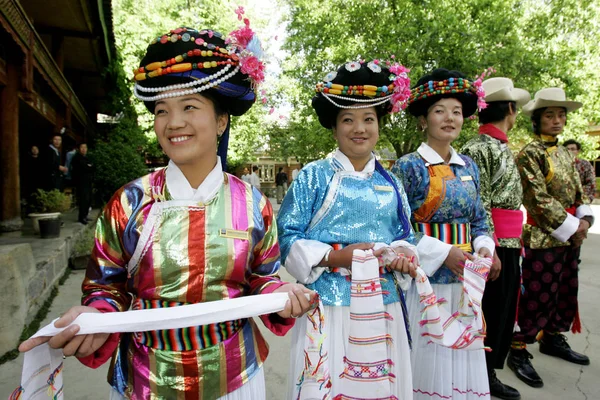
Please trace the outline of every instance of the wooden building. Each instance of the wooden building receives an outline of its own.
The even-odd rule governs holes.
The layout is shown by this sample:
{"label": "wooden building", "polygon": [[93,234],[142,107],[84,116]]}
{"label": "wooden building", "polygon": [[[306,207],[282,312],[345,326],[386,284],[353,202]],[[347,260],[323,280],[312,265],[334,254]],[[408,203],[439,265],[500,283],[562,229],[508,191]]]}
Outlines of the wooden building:
{"label": "wooden building", "polygon": [[0,154],[0,169],[3,175],[0,190],[0,231],[18,230],[21,226],[21,192],[20,161],[25,158],[33,145],[47,150],[51,134],[61,133],[63,137],[63,149],[83,140],[89,140],[97,130],[96,114],[104,112],[107,93],[114,85],[110,81],[110,74],[105,74],[107,68],[116,55],[115,51],[110,0],[0,0],[0,139],[2,143]]}

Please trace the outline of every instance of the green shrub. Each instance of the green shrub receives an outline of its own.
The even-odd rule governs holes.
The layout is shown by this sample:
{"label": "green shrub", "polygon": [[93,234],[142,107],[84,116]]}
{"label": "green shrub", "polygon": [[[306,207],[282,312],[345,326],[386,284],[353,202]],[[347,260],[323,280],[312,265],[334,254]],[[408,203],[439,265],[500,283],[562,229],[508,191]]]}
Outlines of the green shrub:
{"label": "green shrub", "polygon": [[69,210],[71,206],[71,199],[69,195],[63,193],[57,189],[54,189],[50,191],[46,191],[42,189],[38,189],[32,196],[31,207],[33,213],[46,213],[65,212]]}

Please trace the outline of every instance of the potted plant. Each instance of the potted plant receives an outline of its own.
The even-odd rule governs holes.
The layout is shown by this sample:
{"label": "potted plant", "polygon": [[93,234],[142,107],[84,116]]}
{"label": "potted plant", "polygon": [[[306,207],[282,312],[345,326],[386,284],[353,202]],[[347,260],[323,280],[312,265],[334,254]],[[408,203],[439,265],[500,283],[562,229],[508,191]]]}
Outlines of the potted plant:
{"label": "potted plant", "polygon": [[[61,213],[69,210],[71,206],[71,198],[67,195],[56,189],[49,191],[38,189],[32,196],[32,211],[29,215],[33,222],[34,232],[42,234],[42,237],[58,237],[60,232],[60,222],[59,217]],[[50,231],[41,232],[41,224]],[[48,222],[40,223],[43,220],[48,220]]]}
{"label": "potted plant", "polygon": [[75,242],[69,259],[71,268],[77,270],[81,269],[82,270],[86,269],[95,243],[95,233],[94,224],[90,224],[85,227],[83,232],[79,238]]}

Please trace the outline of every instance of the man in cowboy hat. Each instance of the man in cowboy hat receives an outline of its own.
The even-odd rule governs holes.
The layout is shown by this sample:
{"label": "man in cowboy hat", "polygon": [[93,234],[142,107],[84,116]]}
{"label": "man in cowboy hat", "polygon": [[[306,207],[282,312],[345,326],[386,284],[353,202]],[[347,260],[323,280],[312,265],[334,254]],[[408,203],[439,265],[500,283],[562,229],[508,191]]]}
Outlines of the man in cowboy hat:
{"label": "man in cowboy hat", "polygon": [[486,285],[482,302],[482,307],[487,325],[486,345],[492,349],[486,353],[486,359],[491,395],[501,399],[512,400],[520,400],[520,393],[515,389],[502,383],[496,376],[495,369],[502,369],[510,347],[517,305],[518,292],[520,285],[520,271],[521,233],[523,217],[520,207],[522,203],[522,188],[519,173],[512,153],[508,146],[507,132],[514,127],[518,108],[526,104],[532,98],[526,90],[515,88],[511,79],[502,77],[497,77],[484,80],[483,85],[486,95],[485,100],[489,105],[479,112],[480,129],[478,137],[469,141],[460,152],[469,156],[478,164],[480,175],[480,195],[487,212],[488,222],[497,245],[492,268]]}
{"label": "man in cowboy hat", "polygon": [[536,93],[533,100],[523,107],[523,113],[530,116],[537,139],[525,146],[518,155],[516,160],[523,186],[523,200],[528,216],[522,235],[525,255],[522,266],[524,292],[519,300],[518,315],[519,332],[515,332],[507,363],[519,379],[533,387],[543,387],[543,382],[530,362],[532,356],[526,349],[526,345],[534,342],[542,330],[543,336],[540,342],[540,352],[561,358],[580,365],[589,365],[589,357],[571,350],[563,333],[573,327],[573,332],[579,330],[577,314],[578,272],[578,259],[581,244],[594,220],[592,211],[584,194],[572,157],[567,149],[557,144],[557,137],[563,132],[568,113],[582,107],[581,102],[567,101],[564,91],[559,88],[545,88]]}

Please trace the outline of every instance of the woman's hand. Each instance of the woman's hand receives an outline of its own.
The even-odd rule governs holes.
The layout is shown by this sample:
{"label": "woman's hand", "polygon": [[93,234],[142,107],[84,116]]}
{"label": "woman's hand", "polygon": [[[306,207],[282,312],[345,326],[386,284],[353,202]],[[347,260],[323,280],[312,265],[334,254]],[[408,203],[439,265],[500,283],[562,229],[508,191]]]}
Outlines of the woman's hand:
{"label": "woman's hand", "polygon": [[467,259],[473,260],[473,256],[467,252],[464,251],[453,245],[444,263],[455,275],[459,276],[463,275],[464,266]]}
{"label": "woman's hand", "polygon": [[[277,313],[281,318],[299,318],[312,308],[315,299],[316,293],[300,284],[296,284],[288,283],[271,292],[274,293],[288,293],[289,299],[286,303],[284,310]],[[310,301],[306,296],[305,294],[310,294]]]}
{"label": "woman's hand", "polygon": [[[101,333],[75,336],[80,329],[79,325],[73,325],[52,337],[38,337],[29,339],[22,343],[18,348],[20,352],[26,352],[41,344],[47,342],[51,348],[57,349],[62,348],[64,356],[70,356],[85,357],[91,355],[103,345],[110,336],[108,333]],[[96,308],[84,306],[75,306],[70,309],[53,324],[58,328],[66,327],[74,321],[76,317],[83,313],[101,313]]]}
{"label": "woman's hand", "polygon": [[339,250],[333,250],[329,253],[328,262],[323,259],[319,265],[329,267],[339,267],[351,269],[352,264],[353,250],[369,250],[374,247],[374,243],[358,243],[356,244],[349,245]]}
{"label": "woman's hand", "polygon": [[409,274],[412,278],[416,278],[417,275],[415,263],[412,258],[408,258],[403,254],[401,253],[397,255],[396,259],[391,262],[387,267],[389,270],[396,271],[400,272],[404,274]]}
{"label": "woman's hand", "polygon": [[419,265],[418,258],[415,252],[412,250],[408,248],[404,247],[393,247],[392,249],[395,251],[398,256],[403,256],[416,266],[415,267]]}

